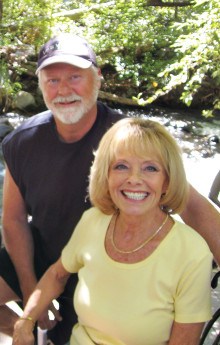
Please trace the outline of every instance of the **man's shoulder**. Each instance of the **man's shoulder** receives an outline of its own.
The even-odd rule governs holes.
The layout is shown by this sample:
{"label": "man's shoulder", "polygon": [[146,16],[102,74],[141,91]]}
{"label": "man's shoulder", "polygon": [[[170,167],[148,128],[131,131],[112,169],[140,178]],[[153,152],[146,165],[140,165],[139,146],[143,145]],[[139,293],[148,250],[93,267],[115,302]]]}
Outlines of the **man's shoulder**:
{"label": "man's shoulder", "polygon": [[97,103],[98,107],[98,114],[102,117],[103,121],[104,119],[108,120],[113,120],[115,122],[126,117],[128,117],[124,114],[123,113],[111,108],[107,105],[101,102],[99,102]]}
{"label": "man's shoulder", "polygon": [[3,143],[4,144],[10,140],[10,139],[28,131],[29,130],[37,128],[43,125],[47,124],[51,122],[52,115],[51,111],[47,110],[47,111],[42,112],[32,116],[29,118],[25,119],[23,123],[15,129],[9,134],[4,138]]}
{"label": "man's shoulder", "polygon": [[105,104],[101,102],[99,102],[97,103],[98,109],[98,122],[105,132],[108,128],[109,128],[115,123],[120,120],[126,117],[123,113],[118,111],[111,108]]}
{"label": "man's shoulder", "polygon": [[22,131],[22,130],[31,128],[39,126],[50,122],[53,115],[52,115],[51,111],[47,110],[47,111],[42,112],[32,116],[24,121],[16,130],[17,132]]}

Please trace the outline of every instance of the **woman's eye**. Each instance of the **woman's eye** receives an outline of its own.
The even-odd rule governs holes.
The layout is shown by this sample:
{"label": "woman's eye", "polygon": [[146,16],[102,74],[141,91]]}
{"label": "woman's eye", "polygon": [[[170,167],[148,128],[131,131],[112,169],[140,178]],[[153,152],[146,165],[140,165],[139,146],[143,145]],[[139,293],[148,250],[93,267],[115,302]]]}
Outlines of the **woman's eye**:
{"label": "woman's eye", "polygon": [[122,170],[127,169],[127,166],[123,164],[117,164],[114,166],[114,170]]}
{"label": "woman's eye", "polygon": [[153,166],[148,166],[144,169],[151,172],[154,172],[159,170],[155,167]]}

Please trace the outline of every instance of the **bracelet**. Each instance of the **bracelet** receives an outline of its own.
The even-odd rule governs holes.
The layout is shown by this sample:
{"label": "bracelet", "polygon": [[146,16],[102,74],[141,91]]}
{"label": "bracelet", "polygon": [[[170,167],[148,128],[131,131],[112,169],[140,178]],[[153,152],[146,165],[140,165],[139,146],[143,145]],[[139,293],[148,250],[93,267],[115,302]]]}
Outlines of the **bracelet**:
{"label": "bracelet", "polygon": [[35,320],[31,317],[20,317],[19,320],[28,320],[32,322],[34,327],[35,325]]}

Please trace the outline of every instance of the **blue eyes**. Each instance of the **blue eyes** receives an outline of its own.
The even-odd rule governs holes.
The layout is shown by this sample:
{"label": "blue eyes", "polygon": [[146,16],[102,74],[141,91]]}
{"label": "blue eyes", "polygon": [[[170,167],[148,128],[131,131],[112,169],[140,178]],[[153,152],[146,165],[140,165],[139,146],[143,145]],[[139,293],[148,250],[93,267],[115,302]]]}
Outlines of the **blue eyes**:
{"label": "blue eyes", "polygon": [[159,170],[153,166],[148,166],[148,168],[147,166],[145,170],[151,171],[154,172]]}
{"label": "blue eyes", "polygon": [[[76,82],[80,77],[79,75],[73,75],[71,76],[67,79],[70,83]],[[50,78],[52,79],[49,79],[49,83],[54,84],[59,82],[59,79],[54,78]]]}
{"label": "blue eyes", "polygon": [[123,164],[119,164],[115,166],[114,169],[117,170],[123,170],[128,168]]}
{"label": "blue eyes", "polygon": [[78,79],[79,77],[79,75],[74,75],[70,78],[73,79]]}
{"label": "blue eyes", "polygon": [[55,79],[50,79],[49,82],[51,83],[55,83],[59,80]]}
{"label": "blue eyes", "polygon": [[[159,171],[159,169],[151,165],[147,166],[146,166],[141,169],[144,171],[154,172]],[[114,166],[113,169],[116,170],[124,170],[129,169],[129,166],[128,166],[124,164],[118,164]]]}

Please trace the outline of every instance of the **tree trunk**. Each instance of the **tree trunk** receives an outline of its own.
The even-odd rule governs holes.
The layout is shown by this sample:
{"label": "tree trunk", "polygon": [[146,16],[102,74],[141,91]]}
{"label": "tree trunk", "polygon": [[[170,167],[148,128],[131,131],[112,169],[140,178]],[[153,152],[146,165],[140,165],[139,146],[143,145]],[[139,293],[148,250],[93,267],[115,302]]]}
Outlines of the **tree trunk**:
{"label": "tree trunk", "polygon": [[148,0],[146,4],[146,6],[151,6],[168,7],[180,7],[191,6],[195,3],[192,1],[185,1],[183,2],[179,1],[181,2],[176,1],[172,2],[166,2],[166,3],[161,0]]}
{"label": "tree trunk", "polygon": [[3,12],[3,0],[0,0],[0,24],[2,22]]}
{"label": "tree trunk", "polygon": [[120,104],[128,106],[135,106],[135,107],[139,106],[139,105],[136,100],[131,99],[127,98],[120,97],[114,94],[109,93],[107,92],[99,91],[99,95],[98,98],[104,100],[110,101],[114,103]]}

